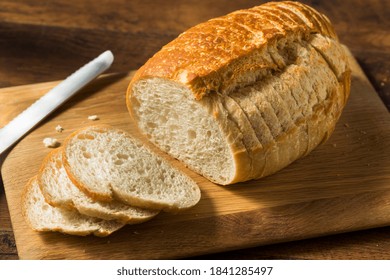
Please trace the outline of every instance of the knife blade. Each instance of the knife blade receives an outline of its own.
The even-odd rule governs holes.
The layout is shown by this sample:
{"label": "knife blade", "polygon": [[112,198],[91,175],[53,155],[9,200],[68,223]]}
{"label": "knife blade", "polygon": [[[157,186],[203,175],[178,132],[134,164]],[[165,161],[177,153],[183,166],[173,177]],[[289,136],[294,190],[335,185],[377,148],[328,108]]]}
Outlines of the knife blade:
{"label": "knife blade", "polygon": [[0,155],[16,142],[52,112],[95,78],[110,67],[114,59],[114,57],[111,51],[106,51],[76,71],[39,99],[0,130]]}

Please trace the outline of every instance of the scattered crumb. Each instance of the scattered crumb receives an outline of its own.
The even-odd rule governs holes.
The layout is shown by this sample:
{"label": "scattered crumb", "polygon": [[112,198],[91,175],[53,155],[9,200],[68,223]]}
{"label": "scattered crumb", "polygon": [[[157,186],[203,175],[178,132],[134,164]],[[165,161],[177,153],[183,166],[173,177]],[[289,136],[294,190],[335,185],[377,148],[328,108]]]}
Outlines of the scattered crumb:
{"label": "scattered crumb", "polygon": [[348,123],[344,123],[344,126],[348,128],[350,127]]}
{"label": "scattered crumb", "polygon": [[88,115],[88,120],[90,120],[94,121],[99,120],[98,116],[96,115],[90,115],[89,117]]}
{"label": "scattered crumb", "polygon": [[51,148],[55,148],[59,146],[61,144],[56,140],[58,139],[52,138],[44,138],[43,141],[43,145],[44,143],[45,147]]}
{"label": "scattered crumb", "polygon": [[136,231],[133,231],[133,235],[134,234],[138,235],[140,233]]}
{"label": "scattered crumb", "polygon": [[107,240],[107,244],[110,244],[112,242],[109,240]]}
{"label": "scattered crumb", "polygon": [[337,147],[337,144],[335,143],[331,145],[335,148]]}
{"label": "scattered crumb", "polygon": [[386,83],[382,82],[379,84],[383,87],[386,85],[384,84]]}
{"label": "scattered crumb", "polygon": [[366,135],[368,133],[366,131],[360,130],[360,133]]}
{"label": "scattered crumb", "polygon": [[55,129],[58,133],[63,133],[61,132],[65,129],[61,126],[59,125],[57,125]]}

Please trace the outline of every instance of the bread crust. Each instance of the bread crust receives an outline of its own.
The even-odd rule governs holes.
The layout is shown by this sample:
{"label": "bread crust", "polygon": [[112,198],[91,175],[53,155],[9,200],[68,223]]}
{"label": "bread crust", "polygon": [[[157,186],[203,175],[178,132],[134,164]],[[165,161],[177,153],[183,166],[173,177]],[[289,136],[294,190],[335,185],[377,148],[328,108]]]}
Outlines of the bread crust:
{"label": "bread crust", "polygon": [[[318,33],[337,40],[335,32],[327,18],[302,3],[286,1],[281,3],[271,2],[250,9],[236,11],[230,14],[194,26],[166,45],[150,59],[138,70],[133,79],[132,84],[138,80],[149,77],[157,77],[164,78],[185,84],[192,90],[195,98],[199,100],[206,94],[220,91],[220,87],[227,88],[228,80],[221,80],[227,70],[233,70],[233,75],[242,70],[239,66],[232,69],[231,65],[237,60],[251,56],[255,52],[259,52],[283,37],[306,37],[311,34]],[[245,20],[241,29],[237,29],[237,18],[246,13],[253,14],[253,18]],[[250,65],[252,71],[257,67],[275,69],[275,65],[269,61],[261,65]],[[291,15],[291,22],[285,21],[281,18],[268,14],[269,9],[282,16]],[[131,96],[131,83],[127,94]],[[240,32],[230,32],[233,27]],[[256,35],[250,30],[257,30]],[[295,20],[295,24],[290,23]]]}
{"label": "bread crust", "polygon": [[[308,48],[317,50],[323,58],[319,63],[333,71],[338,82],[329,93],[326,101],[322,101],[316,94],[315,89],[311,89],[311,94],[300,109],[298,103],[302,98],[297,91],[288,93],[288,96],[278,96],[278,90],[274,89],[269,99],[251,98],[254,106],[258,106],[257,115],[267,113],[263,110],[280,110],[266,117],[273,117],[275,126],[279,123],[285,130],[271,141],[269,146],[264,145],[258,136],[262,132],[257,130],[253,120],[246,111],[249,107],[240,107],[239,101],[235,112],[227,110],[227,114],[220,113],[215,119],[226,137],[235,139],[230,146],[237,172],[230,182],[216,182],[222,184],[228,184],[266,176],[275,172],[308,153],[321,143],[330,137],[348,97],[350,85],[350,72],[346,58],[333,27],[327,17],[308,6],[297,2],[286,1],[284,2],[270,2],[250,9],[236,11],[225,16],[213,19],[193,27],[165,46],[143,65],[136,73],[129,85],[126,96],[127,108],[137,123],[137,113],[133,111],[132,102],[136,102],[132,95],[134,85],[141,80],[156,77],[175,82],[189,89],[194,99],[204,102],[219,99],[215,96],[229,96],[242,88],[251,86],[268,75],[283,73],[290,62],[290,57],[299,61],[300,57],[293,53],[295,47],[303,44]],[[247,125],[237,129],[237,124],[228,121],[237,118]],[[297,102],[296,107],[290,106],[286,100]],[[322,78],[324,83],[331,83],[325,74]],[[247,144],[256,142],[252,136],[257,134],[258,144]],[[315,40],[316,33],[325,40]],[[285,87],[289,87],[289,81],[283,81]],[[293,119],[293,115],[302,115],[299,119]],[[311,108],[310,112],[296,111]],[[302,78],[307,73],[299,73]],[[304,90],[311,86],[300,87]],[[222,105],[215,104],[216,109]],[[252,123],[251,128],[246,124]]]}

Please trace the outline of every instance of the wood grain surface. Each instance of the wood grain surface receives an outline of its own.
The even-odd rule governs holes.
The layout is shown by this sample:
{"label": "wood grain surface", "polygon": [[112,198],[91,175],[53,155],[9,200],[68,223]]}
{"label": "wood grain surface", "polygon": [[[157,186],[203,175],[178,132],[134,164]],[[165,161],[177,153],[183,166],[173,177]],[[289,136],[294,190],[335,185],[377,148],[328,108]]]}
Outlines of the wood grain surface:
{"label": "wood grain surface", "polygon": [[[179,1],[167,0],[143,1],[109,0],[103,1],[90,1],[86,0],[72,1],[59,0],[51,1],[17,0],[1,0],[0,5],[0,88],[62,79],[88,60],[106,49],[111,49],[117,57],[110,71],[123,72],[138,68],[149,57],[163,45],[191,26],[207,19],[225,14],[236,9],[252,7],[264,1],[251,0],[235,1],[217,0],[212,2],[200,0]],[[324,13],[332,20],[341,41],[347,44],[384,103],[390,108],[390,26],[390,2],[374,0],[342,0],[331,1],[304,1]],[[328,237],[276,245],[266,246],[214,255],[208,255],[203,258],[228,258],[339,259],[390,259],[390,226],[379,229],[367,230],[349,234],[340,234]],[[0,259],[14,259],[18,258],[14,237],[2,182],[0,180]],[[10,120],[9,118],[24,109],[31,100],[25,101],[18,106],[17,101],[27,99],[24,91],[22,98],[12,97],[16,101],[9,115],[8,108],[0,109],[0,127]],[[0,164],[4,160],[5,156],[0,156]]]}
{"label": "wood grain surface", "polygon": [[[178,162],[155,150],[195,179],[201,187],[202,199],[196,207],[175,215],[164,213],[149,222],[134,226],[127,226],[108,238],[78,237],[55,233],[38,233],[29,229],[21,214],[20,199],[24,186],[30,178],[36,175],[42,161],[49,150],[41,143],[44,137],[55,137],[61,142],[74,130],[92,123],[87,116],[97,114],[100,118],[99,122],[122,128],[146,142],[145,138],[139,135],[127,112],[124,93],[132,75],[116,74],[103,76],[90,85],[16,145],[7,157],[1,169],[19,256],[23,259],[158,259],[183,258],[235,249],[308,238],[375,227],[390,225],[390,158],[385,155],[390,153],[390,133],[388,129],[390,122],[386,108],[378,98],[356,62],[352,61],[353,77],[351,97],[335,132],[326,144],[318,148],[314,152],[274,175],[261,180],[245,182],[226,187],[217,186],[187,169]],[[14,103],[10,97],[23,91],[37,98],[52,88],[57,82],[0,89],[1,106],[12,108]],[[59,124],[66,129],[58,134],[54,128]]]}

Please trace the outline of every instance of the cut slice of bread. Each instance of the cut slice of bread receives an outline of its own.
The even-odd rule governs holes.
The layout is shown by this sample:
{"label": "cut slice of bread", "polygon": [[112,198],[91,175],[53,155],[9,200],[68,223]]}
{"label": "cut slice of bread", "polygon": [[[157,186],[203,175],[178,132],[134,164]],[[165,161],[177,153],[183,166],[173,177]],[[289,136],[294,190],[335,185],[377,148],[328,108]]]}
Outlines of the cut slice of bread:
{"label": "cut slice of bread", "polygon": [[114,221],[108,221],[81,215],[79,212],[51,206],[45,200],[38,185],[38,181],[35,175],[28,183],[25,188],[22,198],[22,213],[31,227],[36,231],[56,231],[69,234],[85,236],[91,234],[102,237],[110,234],[124,226],[125,223]]}
{"label": "cut slice of bread", "polygon": [[78,188],[95,200],[110,201],[117,199],[127,204],[150,209],[162,209],[168,211],[176,211],[193,207],[200,199],[200,189],[192,179],[167,162],[124,131],[103,125],[85,127],[71,134],[65,141],[63,151],[63,162],[69,177]]}
{"label": "cut slice of bread", "polygon": [[107,220],[120,220],[129,224],[132,224],[144,222],[156,216],[159,212],[158,210],[149,210],[131,206],[117,201],[107,202],[103,202],[95,201],[86,195],[75,186],[69,178],[62,163],[62,149],[58,148],[49,153],[47,157],[44,160],[38,176],[38,182],[46,201],[53,206],[54,206],[76,210],[82,214]]}

